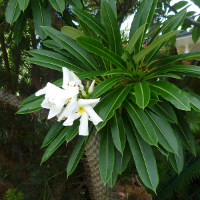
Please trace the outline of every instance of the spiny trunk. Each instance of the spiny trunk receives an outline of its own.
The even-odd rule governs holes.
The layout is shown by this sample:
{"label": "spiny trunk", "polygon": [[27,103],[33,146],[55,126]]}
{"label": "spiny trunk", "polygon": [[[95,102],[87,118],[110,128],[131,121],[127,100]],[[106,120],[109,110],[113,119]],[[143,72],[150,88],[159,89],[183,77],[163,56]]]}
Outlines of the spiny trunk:
{"label": "spiny trunk", "polygon": [[85,150],[85,155],[84,162],[87,178],[87,182],[89,190],[90,198],[93,200],[115,200],[119,199],[119,198],[113,187],[113,189],[106,186],[105,186],[101,180],[99,169],[99,142],[100,140],[99,135],[95,130],[90,137]]}

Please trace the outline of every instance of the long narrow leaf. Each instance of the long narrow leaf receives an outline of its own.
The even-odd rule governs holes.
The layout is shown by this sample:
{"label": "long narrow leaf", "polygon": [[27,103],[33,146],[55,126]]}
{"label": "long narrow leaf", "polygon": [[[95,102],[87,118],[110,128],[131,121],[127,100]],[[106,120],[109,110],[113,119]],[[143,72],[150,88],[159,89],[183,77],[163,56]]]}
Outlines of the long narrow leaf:
{"label": "long narrow leaf", "polygon": [[126,69],[125,66],[125,64],[121,57],[108,49],[109,48],[104,47],[104,45],[100,42],[97,40],[90,37],[85,36],[81,36],[76,39],[76,41],[86,49],[92,53],[94,53],[94,54],[104,58],[111,62],[113,64],[122,69]]}
{"label": "long narrow leaf", "polygon": [[43,28],[47,35],[48,35],[61,46],[72,54],[80,61],[85,64],[85,65],[88,69],[89,70],[97,70],[98,68],[98,67],[93,57],[79,45],[72,39],[63,34],[59,31],[58,31],[51,27],[43,27]]}
{"label": "long narrow leaf", "polygon": [[141,179],[145,186],[153,190],[155,192],[159,181],[155,157],[151,148],[150,145],[145,142],[137,132],[133,126],[133,124],[129,123],[127,119],[125,121],[124,120],[127,137],[127,139],[135,162],[136,168]]}

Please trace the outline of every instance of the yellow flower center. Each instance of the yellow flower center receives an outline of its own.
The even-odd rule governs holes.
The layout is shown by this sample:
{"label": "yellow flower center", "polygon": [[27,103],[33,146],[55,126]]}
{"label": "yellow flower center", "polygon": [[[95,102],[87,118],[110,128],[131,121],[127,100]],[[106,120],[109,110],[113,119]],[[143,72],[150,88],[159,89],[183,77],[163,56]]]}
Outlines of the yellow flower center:
{"label": "yellow flower center", "polygon": [[84,106],[83,108],[82,106],[78,108],[78,113],[82,114],[85,110],[84,111]]}

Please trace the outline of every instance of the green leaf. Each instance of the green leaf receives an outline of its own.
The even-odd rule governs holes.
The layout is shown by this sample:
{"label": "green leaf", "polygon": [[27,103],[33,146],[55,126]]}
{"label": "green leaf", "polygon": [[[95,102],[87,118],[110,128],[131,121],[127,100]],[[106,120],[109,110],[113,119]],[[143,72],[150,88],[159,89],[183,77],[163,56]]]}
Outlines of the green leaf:
{"label": "green leaf", "polygon": [[176,3],[172,6],[172,7],[177,10],[180,9],[188,4],[188,2],[186,1],[180,1]]}
{"label": "green leaf", "polygon": [[170,153],[169,156],[169,160],[172,166],[179,175],[180,173],[183,169],[184,165],[184,159],[183,148],[179,137],[178,136],[177,134],[178,142],[178,155],[176,154]]}
{"label": "green leaf", "polygon": [[92,53],[94,53],[94,54],[104,58],[111,62],[113,64],[122,69],[127,69],[125,68],[125,64],[124,62],[120,56],[114,53],[107,48],[100,42],[97,40],[90,37],[85,36],[81,36],[77,38],[76,41],[86,49]]}
{"label": "green leaf", "polygon": [[101,16],[103,20],[105,29],[108,37],[110,49],[114,52],[120,55],[122,55],[123,51],[121,37],[120,31],[117,19],[114,14],[112,9],[109,4],[105,1],[101,1],[101,7],[100,12],[101,10]]}
{"label": "green leaf", "polygon": [[[199,31],[200,33],[200,28],[195,26],[194,25],[192,32],[192,38],[194,43],[196,43],[200,37]],[[196,20],[199,22],[200,22],[200,17]]]}
{"label": "green leaf", "polygon": [[42,66],[46,67],[60,71],[62,71],[62,67],[66,67],[70,70],[72,70],[75,72],[81,72],[85,71],[84,67],[81,63],[70,58],[68,58],[58,53],[46,50],[39,49],[36,49],[29,51],[29,54],[35,57],[33,58],[29,58],[28,61],[35,64],[39,64]]}
{"label": "green leaf", "polygon": [[123,156],[123,152],[125,147],[126,139],[124,127],[122,119],[120,113],[116,111],[114,115],[111,119],[110,126],[111,126],[111,130],[113,141],[115,146]]}
{"label": "green leaf", "polygon": [[131,157],[131,153],[130,148],[128,144],[126,144],[125,147],[123,155],[116,149],[115,150],[115,163],[116,169],[118,174],[120,174],[124,171],[125,171],[129,162]]}
{"label": "green leaf", "polygon": [[109,78],[105,80],[99,84],[94,88],[94,90],[91,95],[94,98],[101,96],[104,93],[110,89],[119,82],[123,80],[123,76],[122,78],[118,77],[111,77],[113,78]]}
{"label": "green leaf", "polygon": [[115,110],[119,108],[125,99],[128,94],[130,90],[130,88],[128,87],[118,87],[120,88],[113,89],[113,91],[109,93],[109,96],[108,96],[104,99],[101,100],[96,107],[97,112],[99,115],[103,120],[104,121],[100,123],[96,126],[97,130],[99,130],[104,126],[105,126],[107,122],[114,114]]}
{"label": "green leaf", "polygon": [[182,116],[180,116],[179,119],[179,123],[177,127],[177,132],[181,140],[183,145],[195,156],[196,156],[196,153],[195,140],[188,124],[187,121],[184,120]]}
{"label": "green leaf", "polygon": [[[113,70],[107,71],[104,75],[104,76],[115,75],[129,75],[131,74],[123,70],[119,69],[115,69]],[[118,76],[118,78],[119,78],[119,77]]]}
{"label": "green leaf", "polygon": [[60,132],[63,127],[63,122],[56,122],[51,128],[48,132],[47,135],[46,135],[42,145],[42,147],[44,147],[50,144]]}
{"label": "green leaf", "polygon": [[160,47],[161,44],[166,42],[171,38],[179,33],[181,31],[173,31],[168,33],[167,33],[161,36],[155,40],[148,46],[144,49],[140,51],[140,52],[135,55],[134,56],[133,58],[137,64],[140,60],[141,60],[148,54],[153,50],[159,47]]}
{"label": "green leaf", "polygon": [[191,53],[185,53],[180,55],[170,56],[169,56],[165,58],[161,58],[163,59],[159,61],[156,65],[157,66],[162,66],[170,64],[180,60],[191,59],[198,59],[199,61],[200,57],[200,52],[193,52]]}
{"label": "green leaf", "polygon": [[80,36],[83,36],[84,35],[83,32],[73,27],[69,26],[64,26],[61,28],[61,32],[69,37],[73,39],[75,39]]}
{"label": "green leaf", "polygon": [[108,182],[112,175],[114,166],[115,157],[114,150],[114,146],[111,134],[109,128],[110,127],[103,127],[105,128],[101,130],[100,135],[100,140],[99,157],[99,166],[100,174],[101,178],[104,183],[104,184]]}
{"label": "green leaf", "polygon": [[21,11],[18,4],[17,0],[9,0],[8,3],[7,8],[6,6],[5,17],[6,21],[11,24],[15,22],[18,18],[21,12]]}
{"label": "green leaf", "polygon": [[49,0],[50,3],[54,9],[58,12],[63,13],[63,12],[65,9],[65,0]]}
{"label": "green leaf", "polygon": [[150,99],[149,102],[148,107],[150,107],[158,103],[159,99],[157,93],[156,93],[153,91],[151,91]]}
{"label": "green leaf", "polygon": [[168,82],[169,81],[157,81],[159,82],[152,83],[150,84],[150,88],[155,92],[160,95],[165,99],[170,102],[177,108],[181,110],[190,111],[191,109],[189,101],[183,92],[177,87],[173,84]]}
{"label": "green leaf", "polygon": [[141,137],[135,129],[132,123],[129,123],[127,119],[125,121],[124,119],[126,133],[127,135],[127,139],[135,162],[136,168],[141,179],[145,186],[149,188],[155,192],[159,181],[156,162],[153,152],[149,144],[146,143]]}
{"label": "green leaf", "polygon": [[150,108],[152,111],[163,119],[169,122],[174,123],[178,123],[178,121],[175,113],[174,110],[171,105],[167,102],[161,102],[157,103],[157,104],[150,107]]}
{"label": "green leaf", "polygon": [[73,125],[74,128],[72,128],[74,129],[69,132],[68,133],[65,138],[66,142],[70,142],[78,133],[79,132],[78,128],[80,123],[79,120],[76,120]]}
{"label": "green leaf", "polygon": [[111,8],[113,13],[114,13],[116,19],[117,17],[117,9],[116,5],[115,0],[101,0],[101,2],[105,2],[110,5]]}
{"label": "green leaf", "polygon": [[78,164],[84,152],[85,147],[87,142],[86,142],[88,138],[88,137],[83,136],[79,136],[79,137],[74,148],[68,163],[67,168],[67,176],[68,176],[73,173],[73,172]]}
{"label": "green leaf", "polygon": [[13,38],[18,45],[19,43],[20,42],[23,35],[25,26],[26,24],[27,17],[23,12],[19,17],[17,21],[14,25],[14,36]]}
{"label": "green leaf", "polygon": [[35,94],[33,94],[23,100],[22,101],[20,105],[21,106],[27,105],[27,104],[39,99],[43,99],[43,96],[35,96]]}
{"label": "green leaf", "polygon": [[191,0],[192,2],[200,8],[200,4],[199,0]]}
{"label": "green leaf", "polygon": [[40,1],[42,0],[33,0],[35,1],[31,1],[32,10],[33,15],[33,19],[35,27],[37,33],[43,41],[47,36],[41,27],[42,26],[51,26],[51,16],[49,7],[44,7],[42,2]]}
{"label": "green leaf", "polygon": [[24,10],[28,7],[29,3],[30,0],[17,0],[19,5],[19,7],[22,11],[26,11]]}
{"label": "green leaf", "polygon": [[[137,42],[141,35],[144,31],[146,24],[145,24],[141,26],[134,34],[130,40],[127,46],[126,45],[126,50],[131,54],[133,53],[136,42]],[[126,57],[125,53],[122,55],[122,58],[125,62],[126,58]]]}
{"label": "green leaf", "polygon": [[140,27],[145,24],[146,24],[147,20],[148,19],[152,4],[153,4],[153,0],[143,0],[140,5],[139,8],[138,8],[131,25],[130,31],[129,38],[130,39],[138,29]]}
{"label": "green leaf", "polygon": [[125,101],[125,107],[135,126],[137,130],[142,137],[148,144],[157,146],[158,140],[155,130],[148,117],[143,110],[136,105],[132,102]]}
{"label": "green leaf", "polygon": [[48,35],[61,46],[70,53],[74,56],[86,66],[88,70],[97,70],[98,68],[98,67],[93,57],[79,45],[72,39],[51,27],[43,27],[43,28],[47,35]]}
{"label": "green leaf", "polygon": [[107,183],[109,187],[113,187],[115,184],[117,180],[118,176],[118,174],[116,170],[116,165],[113,170],[112,175],[110,178]]}
{"label": "green leaf", "polygon": [[144,82],[137,82],[134,86],[135,92],[136,102],[139,107],[143,109],[148,105],[150,98],[150,90],[149,86],[147,82],[143,81]]}
{"label": "green leaf", "polygon": [[75,14],[85,23],[94,31],[104,40],[107,41],[107,36],[105,31],[104,28],[99,21],[90,14],[89,14],[85,11],[81,9],[74,7],[72,9]]}
{"label": "green leaf", "polygon": [[189,100],[190,103],[193,109],[194,109],[198,112],[200,112],[200,100],[194,96],[193,97],[192,93],[184,92],[186,96]]}
{"label": "green leaf", "polygon": [[45,152],[43,155],[41,163],[45,162],[57,149],[61,146],[66,139],[66,135],[71,134],[72,134],[73,130],[74,131],[78,129],[75,129],[77,125],[78,124],[72,124],[74,125],[65,127],[59,132],[57,137],[50,143]]}
{"label": "green leaf", "polygon": [[30,113],[34,111],[39,110],[42,108],[41,105],[41,104],[43,100],[43,98],[40,98],[36,100],[29,103],[28,103],[21,108],[15,113],[18,114],[23,114]]}
{"label": "green leaf", "polygon": [[66,0],[69,4],[78,8],[83,9],[83,5],[81,0]]}
{"label": "green leaf", "polygon": [[172,153],[178,154],[178,142],[173,130],[169,123],[158,116],[151,112],[147,112],[149,117],[150,118],[153,125],[156,131],[158,138],[158,142],[168,151]]}
{"label": "green leaf", "polygon": [[199,77],[200,75],[200,66],[190,65],[173,65],[169,66],[163,67],[159,69],[154,73],[153,74],[157,75],[158,73],[158,75],[162,73],[172,72],[177,74],[189,76],[195,77]]}

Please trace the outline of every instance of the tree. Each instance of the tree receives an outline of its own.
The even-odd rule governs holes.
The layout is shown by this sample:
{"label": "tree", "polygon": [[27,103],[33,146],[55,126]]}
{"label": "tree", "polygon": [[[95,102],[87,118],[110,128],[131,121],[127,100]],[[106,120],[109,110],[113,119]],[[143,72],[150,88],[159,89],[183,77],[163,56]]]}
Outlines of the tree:
{"label": "tree", "polygon": [[[25,35],[31,39],[34,50],[28,51],[33,57],[28,58],[32,68],[32,83],[38,90],[41,86],[41,79],[45,84],[46,70],[40,79],[37,75],[42,69],[38,66],[45,67],[59,71],[65,66],[72,70],[82,79],[88,80],[95,79],[97,84],[92,93],[88,92],[87,84],[85,92],[80,93],[79,98],[97,98],[101,96],[101,100],[94,109],[104,121],[95,126],[100,134],[96,136],[93,125],[90,130],[90,137],[83,137],[79,136],[68,164],[67,171],[69,175],[74,171],[86,147],[85,152],[92,183],[95,198],[106,199],[105,195],[110,196],[110,189],[106,188],[106,193],[102,188],[105,186],[101,183],[101,188],[96,184],[100,182],[99,172],[96,166],[98,154],[101,180],[106,184],[113,186],[117,180],[117,176],[125,170],[132,154],[138,173],[145,186],[155,191],[158,184],[158,176],[155,157],[152,148],[157,147],[159,151],[167,155],[174,169],[179,173],[183,168],[183,146],[196,155],[195,142],[192,133],[188,132],[189,128],[186,121],[181,117],[185,111],[190,111],[191,107],[199,112],[199,97],[175,86],[168,78],[180,79],[185,76],[198,77],[200,72],[199,67],[192,65],[188,66],[175,63],[183,59],[190,58],[199,58],[199,53],[186,54],[159,59],[159,51],[166,43],[170,39],[178,33],[177,29],[184,21],[186,14],[184,9],[160,25],[155,32],[148,36],[146,34],[154,16],[157,1],[149,1],[143,0],[136,12],[131,28],[127,46],[123,49],[118,23],[122,21],[129,11],[124,12],[122,18],[117,18],[119,12],[116,8],[114,1],[101,1],[100,15],[95,11],[97,19],[83,9],[82,1],[69,1],[65,10],[65,1],[61,1],[57,4],[50,0],[51,7],[41,1],[32,1],[31,4],[36,30],[43,42],[37,41],[33,28],[30,23],[30,32]],[[57,122],[48,133],[42,146],[48,146],[44,154],[42,162],[46,161],[52,154],[65,140],[70,141],[79,133],[76,127],[78,122],[71,127],[63,127],[61,122]],[[19,1],[9,1],[6,13],[6,18],[8,22],[12,23],[18,20],[15,24],[15,35],[20,27],[24,27],[30,8],[28,4],[21,5]],[[37,97],[33,95],[21,103],[22,108],[18,112],[18,114],[30,113],[41,109],[41,104],[44,100],[44,96]],[[62,28],[60,32],[50,26],[50,16],[61,19],[59,13],[63,13],[63,18],[70,16],[67,20],[61,22],[61,27],[65,23],[69,25]],[[55,77],[61,74],[50,71],[46,72]],[[4,54],[4,62],[8,61],[6,52],[1,45]],[[149,45],[145,48],[142,43],[146,40]],[[56,81],[56,85],[61,86],[63,81]],[[99,144],[99,135],[100,135],[100,149],[95,151]],[[78,25],[73,25],[73,20],[77,21]],[[20,10],[25,10],[27,5],[27,10],[23,14]],[[35,49],[38,44],[43,48]],[[6,91],[10,92],[9,84]],[[23,33],[16,38],[22,38]],[[97,194],[100,189],[103,194]],[[38,25],[45,25],[44,28]],[[39,7],[41,8],[38,15]],[[96,179],[93,181],[94,175]]]}

